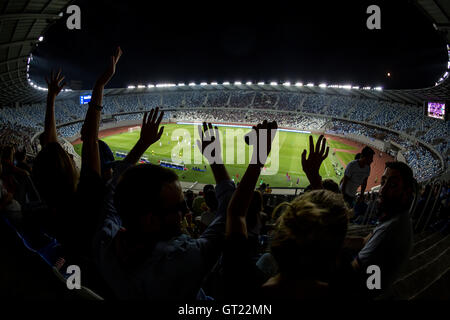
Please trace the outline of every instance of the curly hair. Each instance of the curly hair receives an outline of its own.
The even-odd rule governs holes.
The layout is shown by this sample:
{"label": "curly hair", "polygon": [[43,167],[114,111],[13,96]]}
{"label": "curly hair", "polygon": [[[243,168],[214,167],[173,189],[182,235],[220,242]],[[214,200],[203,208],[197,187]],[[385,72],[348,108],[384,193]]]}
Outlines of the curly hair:
{"label": "curly hair", "polygon": [[348,219],[350,212],[343,199],[342,195],[326,190],[314,190],[295,198],[292,202],[280,204],[274,211],[274,216],[280,209],[286,208],[278,219],[271,246],[271,252],[278,264],[281,273],[289,273],[308,272],[307,276],[319,275],[335,261],[338,253],[342,246],[347,231]]}

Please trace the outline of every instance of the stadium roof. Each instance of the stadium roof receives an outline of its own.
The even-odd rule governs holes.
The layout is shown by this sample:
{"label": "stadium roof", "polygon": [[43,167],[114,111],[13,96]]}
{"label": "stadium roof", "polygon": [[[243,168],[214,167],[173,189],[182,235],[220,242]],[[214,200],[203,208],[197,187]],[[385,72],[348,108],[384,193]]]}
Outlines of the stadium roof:
{"label": "stadium roof", "polygon": [[[39,38],[43,36],[53,22],[60,18],[59,13],[72,1],[68,0],[6,0],[0,6],[0,105],[7,105],[13,103],[29,103],[45,101],[46,92],[32,87],[27,79],[27,61],[33,50],[39,42]],[[179,90],[211,90],[224,89],[229,90],[236,89],[270,91],[285,91],[309,93],[323,93],[337,95],[353,96],[371,99],[378,99],[409,104],[422,104],[423,101],[436,99],[449,101],[450,83],[448,75],[439,85],[430,88],[406,90],[381,90],[349,89],[326,86],[287,86],[282,84],[274,85],[267,83],[263,85],[254,84],[206,85],[187,86],[182,87],[146,88],[131,89],[125,88],[106,90],[106,94],[112,95],[117,94]],[[416,3],[421,9],[433,22],[436,28],[446,34],[447,42],[450,43],[449,27],[450,5],[449,0],[416,0]],[[87,91],[64,91],[59,98],[75,98]]]}
{"label": "stadium roof", "polygon": [[450,43],[450,2],[447,0],[416,0],[417,5],[425,15],[429,17],[433,22],[434,27],[445,35],[447,39],[447,43]]}
{"label": "stadium roof", "polygon": [[39,42],[39,38],[44,35],[47,30],[53,22],[60,18],[59,13],[72,1],[68,0],[7,0],[0,3],[0,105],[16,102],[21,102],[25,103],[35,101],[42,101],[45,97],[45,93],[39,91],[30,86],[27,81],[27,61],[34,48]]}

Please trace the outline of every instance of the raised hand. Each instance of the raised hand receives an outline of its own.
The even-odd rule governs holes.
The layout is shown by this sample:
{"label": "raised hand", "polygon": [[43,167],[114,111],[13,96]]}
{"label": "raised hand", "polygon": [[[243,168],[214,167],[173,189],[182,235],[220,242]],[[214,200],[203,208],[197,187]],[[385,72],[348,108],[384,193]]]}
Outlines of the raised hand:
{"label": "raised hand", "polygon": [[61,69],[59,69],[58,73],[55,74],[53,70],[52,71],[50,75],[50,79],[47,77],[45,77],[46,82],[48,87],[48,95],[51,97],[56,97],[61,91],[66,84],[67,83],[63,81],[65,77],[61,75]]}
{"label": "raised hand", "polygon": [[276,121],[268,122],[264,119],[263,123],[259,123],[258,125],[253,127],[251,132],[245,136],[245,142],[249,145],[253,145],[253,154],[251,164],[257,164],[263,166],[266,162],[271,150],[272,144],[276,134],[276,131],[278,127]]}
{"label": "raised hand", "polygon": [[302,154],[302,162],[301,160],[303,170],[305,173],[313,188],[321,188],[321,178],[319,172],[320,167],[323,161],[327,158],[329,151],[329,147],[326,147],[326,139],[322,134],[318,140],[314,150],[314,145],[313,138],[310,134],[309,139],[309,146],[310,148],[308,158],[306,158],[306,148]]}
{"label": "raised hand", "polygon": [[221,146],[219,138],[219,132],[217,126],[213,128],[211,123],[203,122],[203,131],[201,126],[198,127],[199,135],[201,140],[197,140],[197,145],[201,152],[207,159],[210,164],[222,164],[222,153]]}
{"label": "raised hand", "polygon": [[148,147],[154,143],[159,140],[164,130],[164,126],[159,129],[160,124],[162,120],[164,115],[164,111],[161,111],[158,117],[159,110],[158,106],[156,109],[152,109],[149,114],[147,111],[144,115],[140,136],[140,141],[144,146]]}
{"label": "raised hand", "polygon": [[110,62],[107,68],[103,74],[101,75],[97,81],[97,84],[105,86],[115,74],[116,66],[122,54],[122,51],[120,47],[117,47],[115,55],[110,57]]}

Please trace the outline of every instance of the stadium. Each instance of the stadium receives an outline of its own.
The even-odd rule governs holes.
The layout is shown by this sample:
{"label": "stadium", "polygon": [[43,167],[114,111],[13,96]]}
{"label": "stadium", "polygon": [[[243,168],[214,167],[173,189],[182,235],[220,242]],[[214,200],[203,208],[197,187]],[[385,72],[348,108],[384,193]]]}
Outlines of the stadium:
{"label": "stadium", "polygon": [[[384,89],[380,87],[365,87],[347,83],[337,84],[288,81],[224,81],[146,84],[132,83],[125,87],[104,89],[98,137],[108,145],[116,161],[127,158],[141,134],[141,125],[145,114],[158,107],[164,114],[161,124],[165,130],[160,139],[143,153],[138,162],[170,168],[177,175],[184,193],[203,194],[206,185],[215,184],[215,175],[204,158],[196,162],[198,130],[205,121],[219,128],[226,166],[231,179],[236,184],[241,182],[248,166],[251,153],[250,147],[241,141],[253,127],[267,119],[277,121],[278,129],[276,140],[279,149],[277,162],[273,153],[257,181],[256,188],[262,189],[265,212],[270,215],[277,205],[306,193],[310,182],[302,169],[301,152],[308,149],[308,136],[313,135],[315,143],[320,135],[325,135],[330,152],[318,171],[323,180],[330,179],[339,184],[344,177],[347,166],[366,145],[375,152],[367,183],[365,211],[348,225],[347,234],[353,236],[366,236],[378,226],[375,208],[386,163],[394,161],[405,163],[411,168],[419,187],[415,191],[409,212],[414,230],[412,252],[406,265],[393,283],[392,293],[384,299],[431,300],[450,299],[450,241],[448,207],[448,182],[450,178],[449,110],[450,94],[450,36],[447,32],[448,69],[432,87],[417,89]],[[33,80],[29,71],[33,64],[33,51],[53,22],[61,17],[57,14],[66,8],[70,1],[7,1],[0,9],[0,106],[0,146],[13,145],[16,150],[24,150],[31,164],[42,149],[40,138],[46,127],[47,88]],[[103,292],[87,285],[81,290],[68,290],[65,286],[65,275],[49,266],[41,251],[28,247],[23,237],[14,238],[20,248],[6,246],[9,237],[20,233],[8,222],[2,221],[2,248],[12,262],[1,267],[1,297],[64,299],[104,299]],[[83,166],[83,144],[81,130],[85,121],[92,96],[91,90],[63,89],[56,99],[54,115],[59,143],[73,159],[78,170]],[[416,1],[428,18],[434,21],[436,28],[448,31],[450,11],[445,1]],[[18,278],[25,262],[36,266],[42,277],[30,286]],[[430,105],[443,106],[442,111],[430,112]],[[275,172],[268,172],[275,163]]]}

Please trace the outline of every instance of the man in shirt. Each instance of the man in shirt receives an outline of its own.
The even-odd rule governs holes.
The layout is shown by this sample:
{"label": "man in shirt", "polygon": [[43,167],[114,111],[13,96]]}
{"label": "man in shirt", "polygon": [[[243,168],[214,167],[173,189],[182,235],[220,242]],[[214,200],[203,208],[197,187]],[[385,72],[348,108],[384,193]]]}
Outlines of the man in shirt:
{"label": "man in shirt", "polygon": [[[224,238],[226,210],[235,188],[221,160],[215,162],[208,159],[217,184],[215,191],[218,202],[216,217],[198,239],[194,239],[187,235],[181,233],[181,217],[187,208],[176,172],[162,167],[148,164],[133,166],[148,147],[159,139],[162,133],[157,131],[162,115],[156,121],[158,108],[155,115],[149,114],[150,122],[144,121],[140,139],[124,160],[116,165],[108,190],[105,206],[105,218],[101,230],[97,233],[94,243],[94,249],[97,266],[105,280],[119,299],[139,299],[191,301],[195,299],[201,286],[202,280],[216,262],[221,251]],[[207,145],[216,142],[216,148],[220,148],[220,143],[202,138],[201,147],[204,154]]]}
{"label": "man in shirt", "polygon": [[358,201],[364,201],[364,194],[367,184],[368,177],[370,176],[370,166],[373,161],[373,157],[375,153],[371,148],[366,146],[362,149],[361,156],[359,159],[351,161],[347,166],[345,170],[344,177],[341,186],[341,191],[343,195],[345,200],[352,209],[356,196],[357,190],[361,185],[361,192]]}
{"label": "man in shirt", "polygon": [[368,277],[367,268],[372,265],[377,265],[380,269],[381,277],[381,291],[375,291],[386,293],[391,287],[409,258],[411,252],[413,240],[413,231],[409,211],[413,197],[413,191],[416,183],[411,168],[403,162],[387,162],[385,170],[381,180],[381,187],[377,204],[380,224],[366,237],[347,238],[344,246],[355,249],[359,251],[352,263],[353,270],[357,272],[362,278],[364,284]]}

